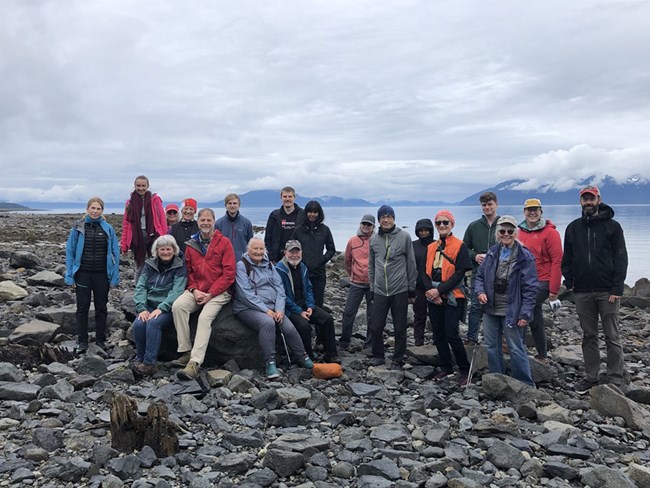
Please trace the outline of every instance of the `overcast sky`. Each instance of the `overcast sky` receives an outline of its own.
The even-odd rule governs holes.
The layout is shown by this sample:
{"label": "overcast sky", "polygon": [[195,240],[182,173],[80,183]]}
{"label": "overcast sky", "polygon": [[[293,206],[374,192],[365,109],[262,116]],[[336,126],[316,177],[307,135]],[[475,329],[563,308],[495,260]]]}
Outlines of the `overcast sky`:
{"label": "overcast sky", "polygon": [[0,201],[84,201],[95,193],[108,201],[126,200],[136,175],[145,173],[166,203],[193,195],[204,201],[219,200],[227,193],[294,186],[301,195],[454,201],[511,177],[531,179],[531,185],[552,183],[564,190],[590,174],[608,173],[620,181],[636,174],[650,179],[650,1],[492,1],[324,0],[316,1],[260,0],[209,1],[205,0],[3,0],[0,4]]}

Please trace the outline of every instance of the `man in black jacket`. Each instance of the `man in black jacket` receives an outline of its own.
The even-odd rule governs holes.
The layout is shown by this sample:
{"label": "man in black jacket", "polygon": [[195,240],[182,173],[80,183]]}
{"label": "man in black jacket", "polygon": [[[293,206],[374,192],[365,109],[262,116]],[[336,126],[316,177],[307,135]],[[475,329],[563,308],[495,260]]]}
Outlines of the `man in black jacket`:
{"label": "man in black jacket", "polygon": [[424,340],[428,309],[427,300],[425,294],[426,288],[421,277],[425,275],[425,266],[428,247],[433,241],[433,234],[434,228],[432,220],[426,218],[418,220],[415,226],[415,232],[419,239],[413,241],[413,245],[418,273],[415,294],[415,299],[413,303],[414,318],[413,325],[414,340],[416,346],[420,346],[424,345]]}
{"label": "man in black jacket", "polygon": [[598,317],[600,316],[605,337],[607,354],[607,381],[619,385],[624,385],[624,361],[619,329],[619,308],[627,270],[628,260],[623,231],[619,223],[613,220],[614,212],[612,208],[602,202],[599,190],[596,186],[587,186],[580,191],[580,202],[582,209],[582,217],[570,223],[565,231],[564,250],[562,269],[566,287],[574,290],[576,309],[583,332],[582,348],[585,364],[585,378],[574,385],[575,391],[583,395],[599,382],[600,357],[598,343]]}
{"label": "man in black jacket", "polygon": [[302,210],[295,202],[295,189],[289,186],[283,187],[280,194],[282,203],[280,208],[272,211],[269,216],[267,221],[264,238],[265,246],[267,250],[269,258],[273,263],[279,262],[283,257],[284,246],[288,240],[292,238],[298,218],[301,214]]}

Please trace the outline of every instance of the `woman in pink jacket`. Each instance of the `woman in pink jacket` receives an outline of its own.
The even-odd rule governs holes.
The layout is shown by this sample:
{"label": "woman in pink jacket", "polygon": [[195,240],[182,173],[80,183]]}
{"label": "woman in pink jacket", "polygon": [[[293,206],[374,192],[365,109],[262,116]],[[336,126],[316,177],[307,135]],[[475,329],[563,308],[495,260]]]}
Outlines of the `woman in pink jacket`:
{"label": "woman in pink jacket", "polygon": [[121,253],[126,254],[131,248],[136,265],[136,274],[135,278],[136,284],[142,270],[146,258],[151,257],[150,250],[153,243],[158,237],[167,233],[167,226],[166,217],[161,198],[157,194],[149,192],[149,181],[146,176],[140,175],[134,180],[134,189],[126,203],[123,219],[123,224],[121,242]]}
{"label": "woman in pink jacket", "polygon": [[534,255],[538,277],[538,289],[533,318],[530,324],[531,331],[537,352],[536,359],[548,364],[547,345],[542,308],[543,303],[548,297],[551,301],[557,299],[561,282],[561,264],[563,252],[560,235],[555,226],[550,220],[544,219],[541,201],[535,198],[525,200],[524,209],[525,220],[519,224],[519,240]]}

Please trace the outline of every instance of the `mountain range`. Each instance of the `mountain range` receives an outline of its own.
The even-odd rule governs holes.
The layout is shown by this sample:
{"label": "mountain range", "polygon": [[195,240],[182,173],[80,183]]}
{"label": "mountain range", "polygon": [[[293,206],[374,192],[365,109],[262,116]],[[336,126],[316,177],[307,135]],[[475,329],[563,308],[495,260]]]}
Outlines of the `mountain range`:
{"label": "mountain range", "polygon": [[[561,191],[554,190],[549,184],[532,189],[520,190],[528,181],[523,179],[515,179],[504,181],[492,187],[486,188],[473,194],[458,202],[447,202],[432,200],[409,201],[405,200],[385,200],[374,202],[358,198],[346,198],[328,195],[316,197],[296,196],[296,202],[303,207],[309,200],[317,200],[325,207],[371,207],[386,203],[396,207],[413,206],[470,206],[477,205],[479,196],[486,191],[492,191],[497,194],[499,203],[503,205],[520,205],[528,198],[541,198],[543,205],[559,205],[576,204],[578,200],[578,190],[583,187],[596,181],[604,201],[609,204],[650,204],[650,181],[640,177],[629,178],[625,183],[618,183],[610,176],[593,176],[576,182],[572,189]],[[272,207],[279,206],[279,192],[275,190],[255,190],[240,195],[245,207]],[[0,210],[23,210],[46,207],[50,209],[78,207],[79,202],[21,202],[22,205],[12,203],[0,202]],[[215,209],[224,206],[222,201],[201,204]],[[124,202],[106,202],[107,207],[121,207]]]}

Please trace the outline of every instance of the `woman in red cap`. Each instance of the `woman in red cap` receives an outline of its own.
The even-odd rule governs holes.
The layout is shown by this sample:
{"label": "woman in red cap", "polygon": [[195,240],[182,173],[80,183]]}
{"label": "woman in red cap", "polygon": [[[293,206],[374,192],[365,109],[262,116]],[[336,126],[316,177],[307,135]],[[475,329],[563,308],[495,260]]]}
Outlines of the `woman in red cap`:
{"label": "woman in red cap", "polygon": [[124,255],[131,249],[136,263],[136,283],[142,270],[146,258],[151,257],[150,253],[151,247],[156,238],[167,233],[167,224],[161,197],[149,191],[149,180],[145,175],[139,175],[134,182],[134,189],[126,203],[123,220],[121,244],[121,250]]}
{"label": "woman in red cap", "polygon": [[179,209],[178,205],[174,203],[171,203],[166,205],[165,209],[166,219],[168,229],[168,233],[170,232],[171,228],[174,224],[178,222],[179,218]]}
{"label": "woman in red cap", "polygon": [[194,217],[197,211],[197,201],[192,198],[187,198],[181,202],[180,211],[181,209],[181,219],[175,224],[171,228],[169,232],[175,239],[180,249],[181,256],[184,254],[186,246],[186,242],[195,234],[199,232],[198,224]]}
{"label": "woman in red cap", "polygon": [[427,251],[426,264],[422,281],[425,287],[430,319],[432,325],[434,341],[442,363],[441,370],[433,379],[440,380],[453,373],[452,350],[460,372],[458,383],[463,387],[468,381],[469,363],[464,345],[459,335],[459,323],[464,313],[466,300],[464,283],[465,273],[472,268],[469,252],[464,242],[451,234],[455,223],[454,215],[448,210],[441,210],[435,215],[434,223],[439,235],[438,240],[429,245]]}

